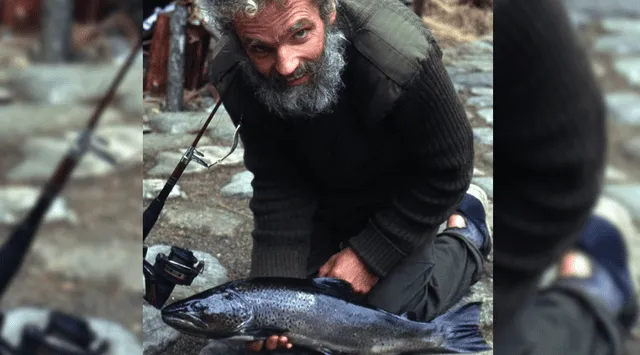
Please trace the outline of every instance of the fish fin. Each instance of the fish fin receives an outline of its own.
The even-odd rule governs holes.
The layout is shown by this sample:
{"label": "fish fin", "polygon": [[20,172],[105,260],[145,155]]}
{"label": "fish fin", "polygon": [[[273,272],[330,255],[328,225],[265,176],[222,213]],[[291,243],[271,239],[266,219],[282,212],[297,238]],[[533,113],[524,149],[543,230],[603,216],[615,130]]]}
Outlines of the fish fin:
{"label": "fish fin", "polygon": [[454,310],[450,310],[432,321],[433,324],[445,327],[449,331],[445,332],[447,335],[442,346],[448,350],[458,352],[477,352],[489,350],[491,349],[486,342],[479,328],[479,320],[481,308],[481,302],[472,302]]}
{"label": "fish fin", "polygon": [[253,336],[257,338],[267,338],[274,335],[281,335],[289,330],[275,327],[249,327],[242,330],[242,334],[249,335]]}
{"label": "fish fin", "polygon": [[327,294],[335,296],[339,298],[351,300],[357,297],[350,283],[346,281],[340,279],[327,277],[320,277],[312,279],[315,286],[319,288]]}

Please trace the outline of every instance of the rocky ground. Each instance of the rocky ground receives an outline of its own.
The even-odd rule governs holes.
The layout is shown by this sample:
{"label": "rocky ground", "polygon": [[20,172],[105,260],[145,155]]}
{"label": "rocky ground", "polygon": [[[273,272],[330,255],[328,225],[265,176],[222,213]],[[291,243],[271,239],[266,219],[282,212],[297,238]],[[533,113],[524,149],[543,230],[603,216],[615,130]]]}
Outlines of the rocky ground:
{"label": "rocky ground", "polygon": [[[118,162],[113,167],[89,153],[85,156],[45,219],[22,268],[0,304],[3,310],[42,307],[92,317],[102,324],[106,321],[122,324],[122,334],[130,334],[135,349],[141,338],[140,281],[141,277],[140,206],[142,163],[142,136],[140,119],[143,109],[140,93],[142,85],[141,54],[125,78],[114,101],[103,114],[96,134],[107,141],[107,150]],[[113,59],[103,59],[90,62],[77,57],[73,63],[49,66],[38,62],[32,54],[37,52],[37,39],[30,37],[16,37],[9,34],[0,38],[0,149],[3,153],[0,157],[0,244],[35,201],[41,187],[70,146],[71,140],[78,131],[84,128],[99,98],[104,94],[130,50],[120,38],[113,38],[116,50]],[[41,319],[27,310],[13,312],[12,324],[22,318]],[[120,331],[111,325],[106,328],[112,335]]]}
{"label": "rocky ground", "polygon": [[[181,178],[148,240],[149,245],[176,245],[210,254],[200,254],[219,268],[198,277],[211,277],[215,279],[187,289],[183,289],[171,301],[216,285],[224,280],[247,277],[250,268],[251,232],[253,224],[248,204],[252,191],[250,184],[252,176],[243,166],[241,146],[226,161],[209,171],[192,162]],[[445,54],[447,67],[467,109],[476,140],[476,170],[474,179],[492,198],[493,92],[492,62],[493,41],[491,35],[470,43],[446,49]],[[161,104],[151,99],[145,100],[144,175],[145,207],[155,197],[202,125],[215,102],[209,98],[201,98],[189,111],[173,113],[162,112]],[[144,342],[145,354],[189,355],[224,354],[220,351],[201,350],[208,342],[182,335],[163,326],[154,308],[144,306]],[[234,128],[225,111],[221,108],[198,146],[208,162],[213,162],[227,153],[231,144]],[[490,270],[465,301],[483,300],[482,329],[490,343],[492,338],[492,278]],[[148,260],[155,260],[153,256],[148,256]]]}
{"label": "rocky ground", "polygon": [[[621,0],[604,2],[593,0],[565,0],[574,25],[591,56],[594,70],[599,79],[605,95],[609,116],[608,128],[609,138],[609,166],[604,194],[615,205],[609,209],[621,223],[626,232],[632,266],[632,271],[636,284],[640,284],[640,119],[640,40],[640,2],[636,0]],[[640,323],[636,330],[637,338],[629,342],[630,355],[640,353]]]}

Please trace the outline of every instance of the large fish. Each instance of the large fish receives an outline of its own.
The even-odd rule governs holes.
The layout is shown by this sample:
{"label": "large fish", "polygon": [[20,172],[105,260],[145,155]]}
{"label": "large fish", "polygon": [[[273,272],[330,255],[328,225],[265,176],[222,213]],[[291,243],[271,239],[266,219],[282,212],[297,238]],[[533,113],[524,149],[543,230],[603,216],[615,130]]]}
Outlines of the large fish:
{"label": "large fish", "polygon": [[444,314],[428,323],[412,321],[409,317],[396,315],[358,303],[349,283],[334,278],[317,278],[309,280],[281,278],[256,278],[254,279],[232,281],[169,305],[162,310],[162,318],[165,323],[179,331],[196,337],[245,341],[263,339],[272,335],[286,335],[293,345],[315,350],[326,355],[345,354],[459,353],[489,350],[479,330],[478,323],[480,303],[472,303]]}

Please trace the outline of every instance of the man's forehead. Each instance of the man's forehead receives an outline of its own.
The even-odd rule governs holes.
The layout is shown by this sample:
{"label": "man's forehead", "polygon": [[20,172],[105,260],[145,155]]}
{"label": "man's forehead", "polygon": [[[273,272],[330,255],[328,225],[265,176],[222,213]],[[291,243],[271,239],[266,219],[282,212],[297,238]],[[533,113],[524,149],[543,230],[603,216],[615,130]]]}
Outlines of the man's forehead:
{"label": "man's forehead", "polygon": [[282,31],[289,31],[291,26],[298,25],[299,20],[305,20],[311,23],[310,18],[319,15],[319,10],[317,4],[312,0],[267,0],[254,16],[247,16],[240,12],[236,17],[234,22],[237,28],[244,29],[255,28],[259,30],[276,27]]}
{"label": "man's forehead", "polygon": [[[272,33],[275,33],[278,41],[282,37],[292,34],[306,27],[313,25],[313,23],[307,18],[301,18],[296,20],[290,25],[279,27],[276,29],[274,29]],[[245,45],[263,44],[270,41],[271,36],[265,38],[265,40],[262,39],[265,34],[259,30],[253,31],[250,30],[242,32],[242,40]]]}

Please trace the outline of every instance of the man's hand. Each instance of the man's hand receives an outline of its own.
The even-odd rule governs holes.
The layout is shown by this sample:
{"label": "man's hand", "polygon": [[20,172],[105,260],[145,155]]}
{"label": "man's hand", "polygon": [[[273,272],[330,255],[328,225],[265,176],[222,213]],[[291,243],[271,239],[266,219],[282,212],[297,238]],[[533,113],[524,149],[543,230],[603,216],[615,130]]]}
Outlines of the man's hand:
{"label": "man's hand", "polygon": [[260,340],[247,343],[247,349],[251,351],[257,352],[261,351],[264,344],[266,349],[272,351],[278,348],[283,348],[290,349],[294,346],[288,342],[288,338],[285,336],[279,336],[275,335],[270,337],[265,340],[267,341]]}
{"label": "man's hand", "polygon": [[378,277],[370,272],[356,253],[350,247],[345,249],[334,255],[319,269],[319,277],[331,277],[341,279],[351,283],[354,292],[361,294],[365,294],[369,292],[373,286],[377,283]]}

